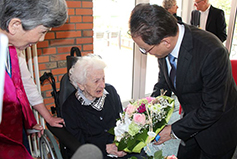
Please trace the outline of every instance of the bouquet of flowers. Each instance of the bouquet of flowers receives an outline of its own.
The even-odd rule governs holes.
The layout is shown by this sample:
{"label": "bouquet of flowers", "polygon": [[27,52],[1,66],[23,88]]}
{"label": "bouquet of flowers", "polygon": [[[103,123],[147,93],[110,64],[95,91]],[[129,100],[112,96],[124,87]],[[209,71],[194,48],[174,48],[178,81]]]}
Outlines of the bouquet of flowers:
{"label": "bouquet of flowers", "polygon": [[113,132],[112,132],[115,136],[115,142],[117,146],[119,151],[122,150],[126,152],[131,152],[140,153],[141,149],[143,148],[155,138],[157,134],[161,131],[168,122],[173,112],[174,106],[174,99],[167,96],[162,95],[155,98],[151,97],[140,99],[127,105],[123,113],[120,114],[120,118],[117,122]]}

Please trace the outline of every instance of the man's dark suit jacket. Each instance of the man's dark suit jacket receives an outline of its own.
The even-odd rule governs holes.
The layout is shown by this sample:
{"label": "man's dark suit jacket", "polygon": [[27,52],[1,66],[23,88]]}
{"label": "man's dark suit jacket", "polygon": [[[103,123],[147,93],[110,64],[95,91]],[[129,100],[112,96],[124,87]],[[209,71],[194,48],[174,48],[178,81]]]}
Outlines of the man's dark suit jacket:
{"label": "man's dark suit jacket", "polygon": [[172,129],[176,136],[184,141],[194,137],[201,148],[205,152],[214,155],[222,154],[235,147],[237,143],[237,88],[232,75],[231,68],[231,64],[228,55],[228,51],[217,37],[210,33],[193,26],[185,25],[185,33],[180,48],[177,65],[176,88],[175,90],[170,80],[167,69],[167,64],[165,58],[158,59],[160,71],[159,74],[159,80],[154,87],[154,90],[151,96],[158,96],[161,89],[168,90],[168,95],[172,91],[177,97],[182,107],[185,116],[173,124],[172,125]]}
{"label": "man's dark suit jacket", "polygon": [[[220,9],[216,8],[212,6],[210,6],[209,14],[207,20],[206,26],[206,30],[209,31],[214,34],[223,42],[225,41],[227,37],[226,32],[226,24],[225,20],[224,11]],[[193,10],[191,14],[191,25],[198,26],[200,26],[200,12],[197,10]]]}

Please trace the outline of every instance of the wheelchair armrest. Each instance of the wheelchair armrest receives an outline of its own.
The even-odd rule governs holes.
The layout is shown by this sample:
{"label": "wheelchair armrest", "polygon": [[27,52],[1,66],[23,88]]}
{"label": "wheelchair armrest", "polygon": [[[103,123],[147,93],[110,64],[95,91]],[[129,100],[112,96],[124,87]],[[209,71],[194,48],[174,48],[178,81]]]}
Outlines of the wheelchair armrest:
{"label": "wheelchair armrest", "polygon": [[78,140],[69,132],[67,131],[65,127],[60,128],[58,127],[54,127],[50,126],[47,122],[46,124],[47,126],[50,131],[58,138],[60,143],[62,143],[69,149],[74,152],[83,144],[80,144]]}

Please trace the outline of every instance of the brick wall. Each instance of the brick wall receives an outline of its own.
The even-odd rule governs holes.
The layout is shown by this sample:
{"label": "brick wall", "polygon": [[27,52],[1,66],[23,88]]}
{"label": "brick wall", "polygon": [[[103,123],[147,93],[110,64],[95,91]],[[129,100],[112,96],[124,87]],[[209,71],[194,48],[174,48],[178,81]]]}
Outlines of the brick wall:
{"label": "brick wall", "polygon": [[[67,0],[68,10],[68,19],[66,23],[62,26],[57,28],[53,28],[50,32],[47,33],[44,41],[37,44],[38,50],[38,57],[40,76],[45,72],[50,72],[54,74],[57,89],[59,89],[60,81],[63,75],[67,72],[66,63],[66,56],[68,56],[70,52],[71,47],[75,46],[79,47],[83,55],[94,52],[93,51],[93,8],[92,10],[93,5],[92,0]],[[52,89],[49,83],[45,83],[41,88],[42,95],[44,98],[44,102],[48,109],[52,106],[54,106],[54,100],[51,96]]]}

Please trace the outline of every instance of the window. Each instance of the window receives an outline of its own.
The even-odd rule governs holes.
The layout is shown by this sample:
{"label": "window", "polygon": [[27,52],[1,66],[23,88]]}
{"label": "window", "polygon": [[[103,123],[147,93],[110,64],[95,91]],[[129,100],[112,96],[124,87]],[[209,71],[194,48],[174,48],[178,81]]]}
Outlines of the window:
{"label": "window", "polygon": [[116,89],[121,98],[122,101],[129,100],[131,99],[132,89],[133,53],[133,42],[129,35],[127,34],[128,28],[129,15],[134,7],[135,3],[134,1],[120,0],[93,0],[94,9],[93,7],[94,21],[94,53],[101,55],[102,59],[106,62],[107,66],[105,70],[105,79],[106,83],[112,84]]}

